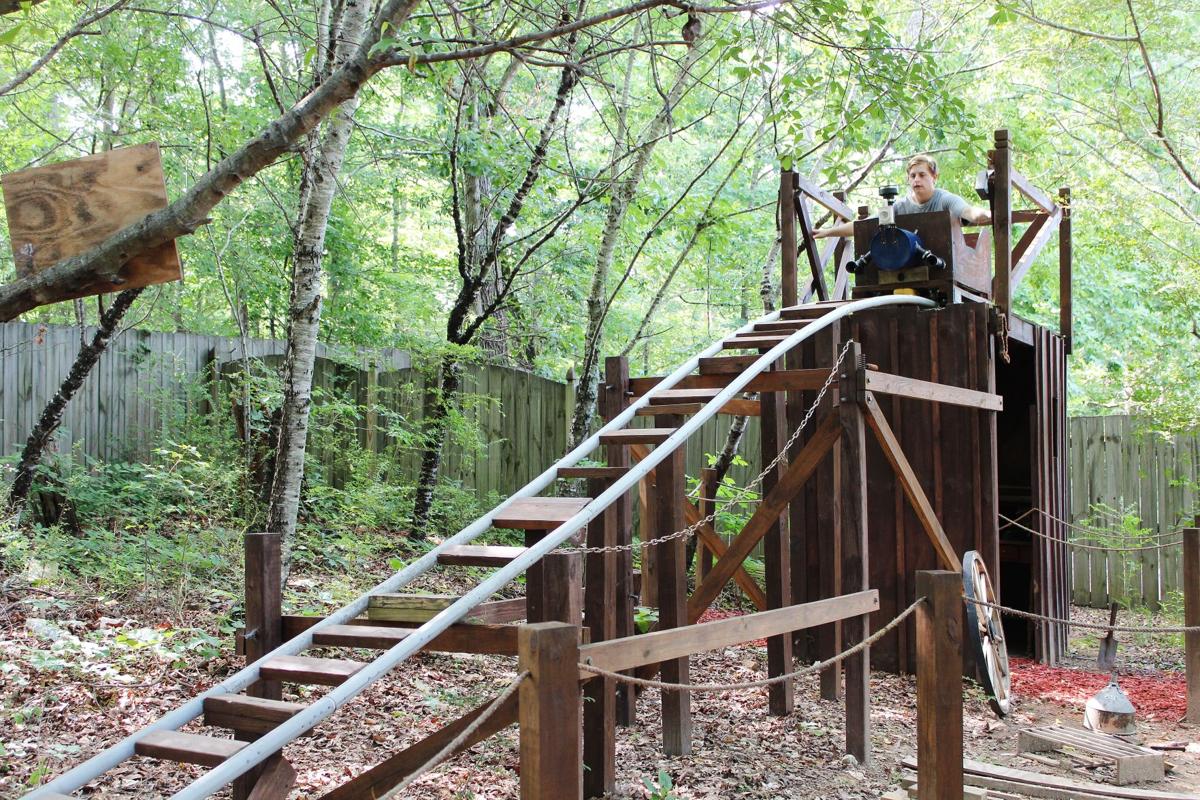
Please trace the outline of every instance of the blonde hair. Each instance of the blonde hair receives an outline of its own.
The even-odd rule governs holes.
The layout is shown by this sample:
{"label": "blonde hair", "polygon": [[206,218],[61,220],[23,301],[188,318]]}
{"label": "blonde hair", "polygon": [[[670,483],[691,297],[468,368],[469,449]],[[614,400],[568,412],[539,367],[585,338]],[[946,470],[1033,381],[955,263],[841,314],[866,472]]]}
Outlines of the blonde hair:
{"label": "blonde hair", "polygon": [[907,162],[905,168],[906,176],[914,166],[925,164],[929,169],[931,174],[936,178],[938,175],[938,165],[936,159],[929,155],[923,154],[919,154],[910,158]]}

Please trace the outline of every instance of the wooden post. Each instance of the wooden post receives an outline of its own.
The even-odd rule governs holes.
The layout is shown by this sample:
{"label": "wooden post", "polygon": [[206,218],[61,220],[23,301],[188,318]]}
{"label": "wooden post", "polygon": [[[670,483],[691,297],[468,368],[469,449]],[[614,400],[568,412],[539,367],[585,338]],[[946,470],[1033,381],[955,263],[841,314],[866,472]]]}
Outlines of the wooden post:
{"label": "wooden post", "polygon": [[[865,399],[865,363],[859,342],[851,342],[839,372],[838,412],[843,428],[840,468],[841,551],[842,578],[840,593],[845,594],[868,590],[869,581],[865,425],[862,403]],[[846,750],[867,766],[872,758],[870,736],[870,648],[844,660],[845,684]],[[869,616],[847,618],[842,625],[844,649],[856,645],[869,635]]]}
{"label": "wooden post", "polygon": [[1059,254],[1060,310],[1060,333],[1064,339],[1066,355],[1071,353],[1073,340],[1072,277],[1073,248],[1071,226],[1071,191],[1068,186],[1059,189],[1059,204],[1062,209],[1062,218],[1059,225],[1058,236]]}
{"label": "wooden post", "polygon": [[[615,594],[616,638],[622,638],[634,634],[633,552],[629,548],[618,553]],[[606,420],[611,420],[628,406],[630,392],[628,359],[622,356],[605,358],[605,388],[600,397],[602,414]],[[632,496],[628,493],[610,506],[613,511],[615,528],[615,544],[627,547],[632,543]],[[636,695],[633,686],[620,683],[617,687],[617,725],[628,726],[634,722]],[[629,467],[632,462],[628,448],[622,445],[609,445],[606,453],[608,466]]]}
{"label": "wooden post", "polygon": [[578,552],[551,552],[543,557],[541,612],[543,621],[563,622],[573,625],[581,625],[583,618],[582,596],[583,554]]}
{"label": "wooden post", "polygon": [[[251,663],[282,644],[281,585],[281,533],[251,532],[244,536],[245,615],[245,650],[247,663]],[[282,698],[281,682],[277,681],[258,681],[247,688],[246,695],[275,701]],[[245,800],[252,792],[262,771],[261,765],[236,779],[232,791],[236,800]],[[238,733],[235,738],[253,741],[258,735]]]}
{"label": "wooden post", "polygon": [[779,202],[779,228],[781,240],[781,279],[782,307],[789,307],[798,304],[798,282],[797,271],[798,249],[796,234],[796,207],[795,202],[796,174],[791,170],[781,170]]}
{"label": "wooden post", "polygon": [[[597,676],[585,684],[583,712],[584,742],[583,748],[584,778],[584,798],[600,797],[615,791],[615,762],[616,684],[613,679]],[[616,592],[619,557],[617,552],[586,554],[586,569],[585,620],[593,643],[614,639],[617,635]],[[616,508],[611,504],[601,515],[592,520],[587,529],[587,543],[589,547],[610,547],[617,542]],[[589,496],[596,497],[612,485],[611,479],[592,479],[588,484]]]}
{"label": "wooden post", "polygon": [[991,153],[994,176],[991,201],[992,211],[993,240],[995,251],[995,272],[993,284],[993,301],[998,310],[1007,317],[1011,310],[1010,276],[1011,270],[1012,233],[1011,218],[1011,157],[1008,130],[995,130],[995,148]]}
{"label": "wooden post", "polygon": [[[687,582],[686,541],[682,537],[656,545],[658,573],[659,629],[671,629],[687,625]],[[686,493],[684,465],[685,448],[679,447],[662,461],[656,469],[654,500],[655,536],[660,537],[685,528],[682,507]],[[664,753],[668,755],[688,755],[691,751],[691,729],[690,696],[688,692],[663,690],[662,695],[663,738]],[[689,679],[689,657],[683,657],[661,662],[662,679],[669,683],[686,683]],[[660,417],[659,425],[666,428],[676,428],[682,425],[682,418],[674,415]]]}
{"label": "wooden post", "polygon": [[[1186,627],[1200,626],[1200,527],[1184,528],[1183,540],[1184,621]],[[1190,723],[1200,723],[1200,632],[1190,632],[1185,634],[1185,672],[1187,680],[1187,709],[1186,720]],[[1200,525],[1200,517],[1195,521]]]}
{"label": "wooden post", "polygon": [[[717,470],[713,468],[705,468],[701,470],[699,515],[704,518],[713,513],[716,506],[716,499],[719,488],[717,477]],[[697,556],[697,582],[702,581],[711,571],[714,561],[714,555],[702,542],[698,541],[696,550]],[[718,531],[718,525],[714,518],[712,525],[714,531]]]}
{"label": "wooden post", "polygon": [[369,453],[379,453],[378,418],[378,367],[373,358],[367,361],[366,370],[366,404],[367,408],[365,421],[366,427],[366,448]]}
{"label": "wooden post", "polygon": [[579,627],[561,623],[547,622],[522,625],[518,632],[518,670],[531,672],[519,689],[520,800],[574,800],[582,796],[582,773],[580,753]]}
{"label": "wooden post", "polygon": [[962,577],[954,571],[917,571],[916,576],[916,596],[926,598],[916,612],[918,779],[919,800],[960,800],[963,796],[962,662],[963,628]]}
{"label": "wooden post", "polygon": [[[773,520],[763,539],[765,570],[765,587],[768,609],[782,608],[790,604],[790,551],[789,516],[786,508],[783,514]],[[785,412],[785,397],[779,392],[763,392],[760,396],[761,407],[760,428],[762,461],[768,462],[775,457],[787,439],[787,422]],[[792,671],[792,633],[769,638],[767,642],[768,660],[768,677],[774,677]],[[769,686],[769,713],[778,716],[790,714],[794,709],[794,684],[790,681]],[[764,475],[762,486],[763,496],[769,495],[779,482],[782,470],[778,467]]]}
{"label": "wooden post", "polygon": [[[839,596],[844,593],[842,584],[843,558],[842,512],[840,506],[844,449],[840,437],[831,450],[829,462],[817,471],[817,512],[818,564],[809,566],[810,572],[816,568],[819,584],[819,598]],[[842,650],[843,642],[843,622],[836,622],[816,629],[817,658],[825,661]],[[820,694],[824,700],[837,701],[843,698],[843,663],[838,662],[820,672]],[[842,343],[841,326],[834,326],[830,331],[827,348],[824,344],[816,346],[817,367],[832,369]],[[827,396],[818,412],[819,415],[838,413],[833,396]]]}

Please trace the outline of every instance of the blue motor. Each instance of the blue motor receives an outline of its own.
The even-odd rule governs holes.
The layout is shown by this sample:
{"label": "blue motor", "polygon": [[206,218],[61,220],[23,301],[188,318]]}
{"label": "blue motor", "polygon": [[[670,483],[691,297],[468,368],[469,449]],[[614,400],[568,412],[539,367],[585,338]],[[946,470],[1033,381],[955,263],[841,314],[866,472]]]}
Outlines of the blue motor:
{"label": "blue motor", "polygon": [[894,202],[899,193],[897,187],[889,185],[881,188],[879,193],[887,202],[887,206],[881,209],[878,216],[879,227],[872,237],[868,252],[848,264],[849,271],[856,273],[869,264],[883,271],[893,272],[917,266],[926,266],[936,269],[945,269],[945,261],[925,247],[918,234],[898,227],[895,223]]}

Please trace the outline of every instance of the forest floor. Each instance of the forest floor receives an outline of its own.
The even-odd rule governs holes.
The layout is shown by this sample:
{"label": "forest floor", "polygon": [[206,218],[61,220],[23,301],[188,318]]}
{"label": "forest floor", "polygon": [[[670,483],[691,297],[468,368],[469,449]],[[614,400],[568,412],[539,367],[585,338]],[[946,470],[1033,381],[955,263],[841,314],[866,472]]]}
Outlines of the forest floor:
{"label": "forest floor", "polygon": [[[114,742],[240,668],[228,630],[218,631],[229,605],[202,597],[184,606],[157,603],[151,596],[100,599],[45,586],[30,590],[24,577],[0,574],[0,798],[14,798]],[[839,703],[821,700],[816,676],[798,681],[794,716],[768,717],[766,691],[694,695],[693,754],[672,759],[661,756],[657,690],[649,690],[638,703],[638,725],[618,730],[618,798],[666,798],[649,790],[663,770],[674,784],[672,797],[689,800],[807,798],[875,798],[900,785],[902,758],[915,755],[915,679],[876,672],[871,678],[873,764],[864,767],[843,754],[843,709]],[[370,688],[310,736],[287,749],[300,776],[292,798],[314,798],[475,706],[507,685],[515,673],[514,658],[422,653],[408,667]],[[1058,673],[1060,687],[1041,698],[1019,697],[1008,720],[997,720],[973,683],[964,692],[964,735],[966,756],[991,763],[1082,780],[1066,758],[1058,769],[1015,754],[1018,727],[1058,723],[1078,725],[1091,680],[1075,673]],[[420,800],[515,799],[518,794],[517,730],[512,728],[420,778],[405,796]],[[139,798],[171,794],[199,769],[134,760],[92,785],[90,797]],[[692,682],[735,682],[765,675],[765,648],[746,645],[693,658]],[[1122,675],[1147,675],[1182,668],[1182,643],[1141,636],[1122,638],[1118,663]],[[1176,722],[1168,702],[1153,716],[1139,713],[1140,735],[1145,742],[1200,741],[1200,730]],[[1171,776],[1152,788],[1200,794],[1200,753],[1170,752]],[[321,604],[328,581],[346,576],[294,576],[289,601],[296,608]],[[1096,636],[1073,637],[1067,666],[1087,669],[1095,660]],[[426,589],[454,589],[451,577],[436,571],[422,579]],[[1166,618],[1125,614],[1121,623],[1167,625]],[[1103,622],[1104,612],[1074,607],[1074,619]],[[309,700],[325,690],[302,689],[290,699]],[[1092,769],[1091,780],[1112,782],[1105,769]]]}

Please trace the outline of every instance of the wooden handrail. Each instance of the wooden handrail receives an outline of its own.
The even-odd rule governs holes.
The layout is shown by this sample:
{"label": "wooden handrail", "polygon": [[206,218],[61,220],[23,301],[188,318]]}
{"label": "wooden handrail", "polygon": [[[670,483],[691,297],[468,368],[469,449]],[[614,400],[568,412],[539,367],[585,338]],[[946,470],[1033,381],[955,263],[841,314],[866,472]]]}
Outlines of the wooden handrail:
{"label": "wooden handrail", "polygon": [[[868,590],[842,596],[731,618],[590,644],[580,647],[581,662],[607,671],[621,671],[743,643],[864,615],[879,610],[878,590]],[[581,678],[593,678],[595,674],[581,670]]]}

